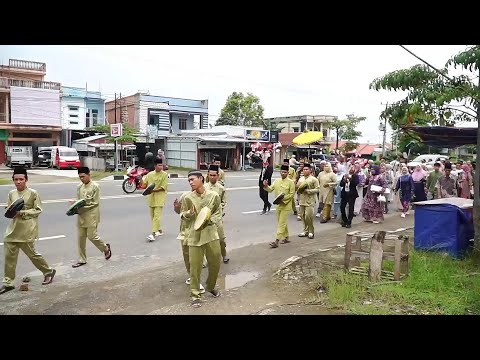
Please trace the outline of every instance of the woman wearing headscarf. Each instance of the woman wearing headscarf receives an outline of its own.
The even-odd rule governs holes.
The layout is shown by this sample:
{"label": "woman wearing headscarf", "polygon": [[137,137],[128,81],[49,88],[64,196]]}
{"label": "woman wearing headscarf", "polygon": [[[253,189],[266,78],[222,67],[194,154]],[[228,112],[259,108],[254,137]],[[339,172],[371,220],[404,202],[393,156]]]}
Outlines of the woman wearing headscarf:
{"label": "woman wearing headscarf", "polygon": [[[370,175],[366,180],[365,184],[368,186],[366,195],[363,202],[362,209],[362,215],[366,222],[372,222],[378,224],[384,220],[384,207],[383,203],[378,201],[379,195],[383,194],[386,188],[387,184],[383,176],[380,175],[380,168],[378,165],[374,165],[370,168],[372,169]],[[372,191],[372,185],[380,186],[382,188],[380,192],[376,192]]]}
{"label": "woman wearing headscarf", "polygon": [[425,201],[427,200],[426,192],[425,187],[426,189],[426,179],[427,173],[423,170],[421,165],[417,165],[411,176],[414,184],[414,202]]}
{"label": "woman wearing headscarf", "polygon": [[463,165],[462,166],[463,174],[460,174],[458,180],[460,191],[460,197],[467,199],[471,199],[471,192],[470,192],[473,185],[473,180],[470,167],[466,164],[465,164]]}
{"label": "woman wearing headscarf", "polygon": [[392,190],[393,177],[393,173],[391,170],[392,166],[389,164],[383,164],[381,165],[380,166],[380,172],[381,174],[384,178],[387,184],[388,193],[384,194],[387,201],[384,204],[385,208],[384,209],[385,214],[389,213],[388,212],[388,202],[390,202]]}
{"label": "woman wearing headscarf", "polygon": [[326,163],[323,170],[318,176],[319,188],[319,201],[323,204],[323,208],[321,212],[321,223],[327,223],[331,218],[331,210],[334,199],[334,191],[337,182],[337,178],[333,171],[330,163]]}
{"label": "woman wearing headscarf", "polygon": [[403,210],[401,216],[401,217],[405,218],[405,216],[409,214],[409,210],[410,204],[414,190],[415,186],[414,181],[412,177],[408,172],[408,167],[402,167],[401,169],[402,173],[396,185],[395,190],[396,194],[400,189],[400,199],[403,206]]}
{"label": "woman wearing headscarf", "polygon": [[362,169],[360,162],[356,162],[355,167],[355,173],[358,177],[358,181],[357,188],[358,197],[356,198],[354,208],[354,216],[355,216],[361,212],[361,208],[363,203],[363,189],[366,179],[366,177]]}

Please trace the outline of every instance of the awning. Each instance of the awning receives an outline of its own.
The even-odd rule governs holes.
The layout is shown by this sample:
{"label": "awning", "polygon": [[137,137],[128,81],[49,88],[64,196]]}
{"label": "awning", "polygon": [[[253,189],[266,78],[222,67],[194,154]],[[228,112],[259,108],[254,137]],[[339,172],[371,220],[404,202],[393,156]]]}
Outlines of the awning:
{"label": "awning", "polygon": [[416,134],[422,141],[424,143],[431,146],[452,148],[467,145],[477,145],[477,136],[478,128],[462,128],[456,127],[434,126],[431,127],[427,126],[422,127],[420,126],[409,126],[403,128],[404,132]]}
{"label": "awning", "polygon": [[292,144],[289,146],[299,149],[322,149],[323,147],[319,145],[298,145]]}

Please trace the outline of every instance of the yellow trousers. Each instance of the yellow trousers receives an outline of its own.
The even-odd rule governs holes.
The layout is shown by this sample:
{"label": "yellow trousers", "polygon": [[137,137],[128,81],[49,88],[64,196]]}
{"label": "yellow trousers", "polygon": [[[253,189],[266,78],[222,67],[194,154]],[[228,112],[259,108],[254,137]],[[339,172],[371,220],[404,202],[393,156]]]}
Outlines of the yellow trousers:
{"label": "yellow trousers", "polygon": [[276,211],[277,219],[277,227],[276,240],[281,240],[289,237],[288,226],[287,221],[289,213],[290,215],[290,210],[278,210],[278,207]]}
{"label": "yellow trousers", "polygon": [[304,225],[304,232],[314,234],[314,227],[313,223],[314,215],[314,206],[300,206],[300,210],[302,218]]}
{"label": "yellow trousers", "polygon": [[97,234],[97,227],[78,227],[78,250],[80,258],[79,262],[83,263],[87,263],[86,248],[86,241],[87,237],[102,253],[108,250],[106,245]]}
{"label": "yellow trousers", "polygon": [[163,207],[150,207],[150,215],[152,223],[151,230],[152,228],[152,233],[154,233],[161,230],[161,224],[163,211]]}
{"label": "yellow trousers", "polygon": [[214,291],[220,268],[221,261],[220,240],[215,240],[200,246],[189,246],[189,255],[191,287],[191,295],[192,299],[201,299],[200,286],[199,288],[204,255],[206,257],[208,264],[208,277],[206,283],[206,291]]}
{"label": "yellow trousers", "polygon": [[13,286],[13,282],[16,276],[16,269],[19,252],[20,248],[31,261],[36,268],[42,272],[44,276],[51,273],[52,269],[47,263],[41,254],[37,253],[34,246],[34,242],[8,242],[4,244],[4,252],[5,258],[4,273],[3,284],[8,287]]}

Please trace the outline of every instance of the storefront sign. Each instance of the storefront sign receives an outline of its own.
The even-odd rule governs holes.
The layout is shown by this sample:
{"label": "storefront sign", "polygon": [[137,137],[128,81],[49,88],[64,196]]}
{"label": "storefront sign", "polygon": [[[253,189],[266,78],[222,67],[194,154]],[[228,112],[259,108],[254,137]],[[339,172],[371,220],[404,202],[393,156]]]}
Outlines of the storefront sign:
{"label": "storefront sign", "polygon": [[268,130],[246,130],[245,133],[245,137],[247,140],[251,140],[269,142],[270,140],[270,131]]}

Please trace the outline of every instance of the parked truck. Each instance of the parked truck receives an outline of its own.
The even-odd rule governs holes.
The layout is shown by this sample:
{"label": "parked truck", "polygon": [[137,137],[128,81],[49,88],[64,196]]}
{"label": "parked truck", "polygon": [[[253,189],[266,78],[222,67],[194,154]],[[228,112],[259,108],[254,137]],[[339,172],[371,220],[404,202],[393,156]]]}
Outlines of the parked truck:
{"label": "parked truck", "polygon": [[8,146],[6,149],[6,165],[10,167],[19,166],[31,168],[33,161],[33,155],[32,146]]}

